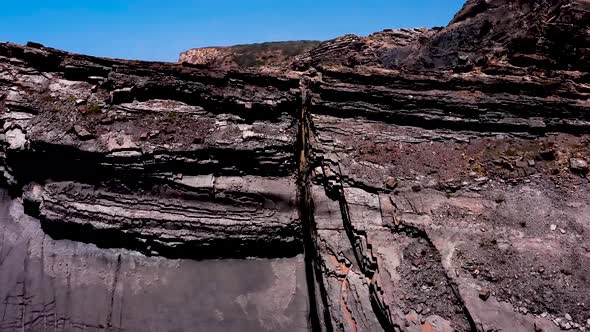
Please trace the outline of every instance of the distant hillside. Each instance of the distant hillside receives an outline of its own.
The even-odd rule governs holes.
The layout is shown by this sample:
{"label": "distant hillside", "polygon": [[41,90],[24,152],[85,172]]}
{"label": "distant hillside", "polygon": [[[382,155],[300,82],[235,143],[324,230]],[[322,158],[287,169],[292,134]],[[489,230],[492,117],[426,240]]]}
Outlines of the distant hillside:
{"label": "distant hillside", "polygon": [[263,43],[239,45],[224,47],[215,47],[197,48],[186,51],[180,54],[179,61],[211,68],[230,69],[258,67],[281,67],[288,66],[291,61],[297,56],[309,51],[320,44],[320,41],[308,41],[303,41],[267,42]]}

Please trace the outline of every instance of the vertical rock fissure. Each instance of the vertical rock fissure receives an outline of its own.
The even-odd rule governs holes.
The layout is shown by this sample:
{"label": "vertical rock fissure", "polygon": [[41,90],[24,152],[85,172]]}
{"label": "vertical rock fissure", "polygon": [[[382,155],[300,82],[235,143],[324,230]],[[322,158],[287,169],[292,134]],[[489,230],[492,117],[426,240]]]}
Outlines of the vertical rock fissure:
{"label": "vertical rock fissure", "polygon": [[317,255],[313,237],[313,211],[310,193],[310,178],[308,161],[309,145],[309,133],[308,110],[311,99],[308,91],[309,81],[305,76],[300,80],[301,99],[301,103],[299,115],[299,133],[297,150],[299,167],[298,180],[298,194],[300,213],[302,224],[305,258],[305,269],[307,286],[309,298],[309,318],[312,332],[323,331],[320,320],[318,305],[318,295],[323,296],[317,293],[321,289],[316,289],[316,285],[320,286],[316,281],[318,271],[316,271],[316,261]]}
{"label": "vertical rock fissure", "polygon": [[[298,159],[299,165],[298,183],[300,211],[302,224],[305,253],[306,276],[309,295],[310,321],[312,331],[330,332],[335,330],[330,312],[328,294],[323,281],[323,272],[320,265],[320,256],[317,246],[317,228],[314,217],[314,204],[311,193],[312,179],[311,171],[314,167],[310,165],[311,155],[310,137],[311,131],[311,96],[310,87],[313,79],[304,75],[300,81],[301,99],[301,107],[299,115]],[[354,249],[354,253],[363,274],[370,279],[373,274],[365,267],[357,247],[355,248],[355,231],[350,221],[347,205],[342,188],[339,188],[337,195],[341,208],[345,230]],[[374,312],[383,331],[395,331],[397,326],[391,323],[388,316],[379,300],[375,288],[371,286],[371,297],[370,301]],[[377,269],[376,265],[371,268]]]}
{"label": "vertical rock fissure", "polygon": [[[301,107],[299,115],[298,159],[299,165],[298,183],[300,210],[302,224],[305,253],[305,259],[306,277],[308,286],[311,330],[316,331],[328,332],[335,331],[332,321],[329,305],[328,294],[323,281],[323,272],[320,266],[320,255],[316,246],[317,230],[314,217],[314,204],[311,192],[312,181],[310,161],[311,157],[310,135],[311,131],[311,96],[310,87],[313,79],[304,75],[300,81],[301,99]],[[350,242],[354,249],[354,253],[358,265],[362,267],[362,272],[367,278],[371,279],[373,273],[364,266],[354,238],[356,231],[351,224],[347,204],[341,187],[336,194],[340,205],[344,223],[344,227]],[[377,317],[380,326],[383,331],[395,331],[397,326],[391,323],[385,310],[380,302],[374,286],[370,285],[370,300],[373,311]],[[371,268],[377,269],[376,265]]]}
{"label": "vertical rock fissure", "polygon": [[109,308],[106,321],[106,325],[108,329],[114,328],[113,327],[113,313],[115,302],[116,291],[121,268],[121,254],[118,254],[116,263],[116,267],[113,278],[113,282],[111,287],[110,302]]}

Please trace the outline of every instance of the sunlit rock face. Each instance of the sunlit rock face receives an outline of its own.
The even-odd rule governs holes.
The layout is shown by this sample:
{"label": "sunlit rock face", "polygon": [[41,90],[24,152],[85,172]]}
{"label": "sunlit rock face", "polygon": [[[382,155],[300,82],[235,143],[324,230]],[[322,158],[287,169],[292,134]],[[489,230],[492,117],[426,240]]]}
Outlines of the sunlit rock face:
{"label": "sunlit rock face", "polygon": [[468,1],[446,28],[386,30],[366,37],[346,35],[280,61],[276,66],[221,66],[214,52],[205,52],[207,63],[161,63],[105,59],[68,53],[38,45],[0,44],[0,164],[4,188],[0,251],[0,308],[0,330],[215,331],[524,331],[589,330],[590,278],[590,192],[588,182],[590,151],[588,88],[589,14],[586,1],[565,0],[507,1]]}
{"label": "sunlit rock face", "polygon": [[181,53],[179,57],[179,62],[204,68],[230,70],[253,68],[266,71],[280,70],[289,67],[292,61],[299,56],[319,45],[319,41],[303,40],[299,41],[269,42],[262,43],[240,45],[221,47],[207,47],[191,49]]}

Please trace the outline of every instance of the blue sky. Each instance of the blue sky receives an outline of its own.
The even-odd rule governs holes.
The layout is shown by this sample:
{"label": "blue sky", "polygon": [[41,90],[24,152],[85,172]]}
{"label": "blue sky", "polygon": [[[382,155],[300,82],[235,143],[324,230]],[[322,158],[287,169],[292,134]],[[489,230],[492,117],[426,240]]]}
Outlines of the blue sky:
{"label": "blue sky", "polygon": [[445,26],[466,0],[345,0],[333,1],[311,0],[167,0],[12,0],[3,2],[0,14],[0,41],[23,43],[34,41],[53,47],[86,54],[133,59],[176,61],[180,52],[193,47],[228,45],[269,41],[309,39],[325,40],[349,33],[364,35],[387,28]]}

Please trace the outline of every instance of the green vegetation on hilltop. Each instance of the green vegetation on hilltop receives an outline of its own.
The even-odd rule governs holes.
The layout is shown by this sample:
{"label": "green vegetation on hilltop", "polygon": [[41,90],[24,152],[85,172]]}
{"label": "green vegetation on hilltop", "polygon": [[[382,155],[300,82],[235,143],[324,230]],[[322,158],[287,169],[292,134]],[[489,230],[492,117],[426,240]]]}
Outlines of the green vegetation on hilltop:
{"label": "green vegetation on hilltop", "polygon": [[240,67],[251,67],[283,62],[291,58],[304,53],[319,45],[322,41],[310,41],[305,40],[301,41],[269,42],[253,44],[237,45],[231,47],[235,53],[234,60]]}

